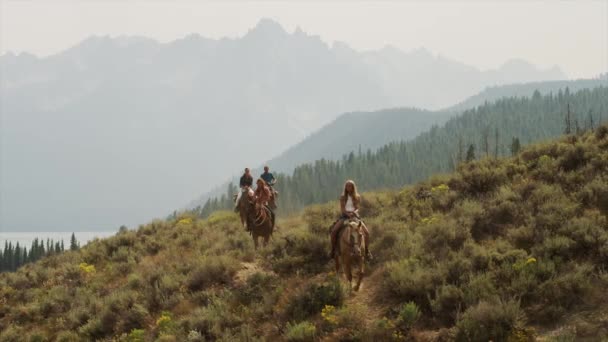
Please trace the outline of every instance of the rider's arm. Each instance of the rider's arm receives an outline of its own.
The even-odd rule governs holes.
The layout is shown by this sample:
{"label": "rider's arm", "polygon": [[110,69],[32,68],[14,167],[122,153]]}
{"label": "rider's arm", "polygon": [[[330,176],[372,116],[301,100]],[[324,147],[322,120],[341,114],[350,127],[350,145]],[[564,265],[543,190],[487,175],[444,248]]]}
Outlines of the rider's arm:
{"label": "rider's arm", "polygon": [[355,201],[353,201],[353,205],[355,206],[355,209],[353,213],[358,217],[359,216],[359,212],[361,199],[359,196],[358,199]]}
{"label": "rider's arm", "polygon": [[340,199],[340,205],[341,213],[345,215],[347,214],[345,207],[346,202],[342,196]]}

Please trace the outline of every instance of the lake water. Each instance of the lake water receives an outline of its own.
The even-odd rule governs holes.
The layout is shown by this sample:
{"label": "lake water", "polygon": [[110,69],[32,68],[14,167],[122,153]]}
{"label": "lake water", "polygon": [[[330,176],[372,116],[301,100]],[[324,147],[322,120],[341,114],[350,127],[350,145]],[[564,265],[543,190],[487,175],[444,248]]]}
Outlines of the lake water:
{"label": "lake water", "polygon": [[[0,231],[0,248],[4,249],[5,241],[12,242],[14,246],[19,241],[20,246],[26,246],[28,250],[35,238],[46,242],[47,238],[56,242],[63,240],[65,248],[68,249],[72,232],[4,232]],[[76,240],[83,246],[88,242],[96,238],[102,238],[114,235],[116,231],[99,231],[97,232],[74,232]]]}

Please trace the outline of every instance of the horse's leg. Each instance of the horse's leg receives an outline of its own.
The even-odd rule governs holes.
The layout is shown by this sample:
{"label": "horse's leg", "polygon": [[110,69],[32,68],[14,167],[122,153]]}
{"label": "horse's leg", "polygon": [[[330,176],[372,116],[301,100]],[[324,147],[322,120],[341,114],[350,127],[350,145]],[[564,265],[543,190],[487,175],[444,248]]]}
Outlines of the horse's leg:
{"label": "horse's leg", "polygon": [[258,235],[254,235],[256,234],[252,235],[254,242],[254,249],[257,250],[258,248]]}
{"label": "horse's leg", "polygon": [[334,257],[335,263],[335,271],[337,276],[339,276],[340,266],[340,261],[339,259],[340,257],[337,253]]}
{"label": "horse's leg", "polygon": [[266,235],[263,238],[263,242],[265,248],[268,245],[269,241],[270,235]]}
{"label": "horse's leg", "polygon": [[351,260],[348,260],[348,258],[345,258],[345,260],[343,260],[344,265],[344,269],[345,275],[348,281],[349,291],[349,292],[352,291],[352,277]]}
{"label": "horse's leg", "polygon": [[364,269],[365,265],[364,260],[364,256],[360,257],[359,265],[359,269],[357,282],[354,289],[356,291],[358,291],[361,285],[362,280],[364,275]]}

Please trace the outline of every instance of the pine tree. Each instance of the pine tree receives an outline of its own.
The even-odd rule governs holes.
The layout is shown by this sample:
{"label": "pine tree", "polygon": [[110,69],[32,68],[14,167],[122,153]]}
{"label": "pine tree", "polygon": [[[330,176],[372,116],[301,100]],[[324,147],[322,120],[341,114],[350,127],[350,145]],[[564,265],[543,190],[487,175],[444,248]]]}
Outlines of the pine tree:
{"label": "pine tree", "polygon": [[568,135],[572,133],[572,125],[570,109],[570,103],[568,103],[567,106],[567,111],[565,119],[565,125],[564,134]]}
{"label": "pine tree", "polygon": [[512,156],[514,156],[519,153],[521,146],[519,139],[520,138],[514,137],[512,139],[511,148],[511,152]]}
{"label": "pine tree", "polygon": [[70,239],[70,250],[72,250],[73,251],[78,249],[77,241],[73,232]]}
{"label": "pine tree", "polygon": [[498,128],[495,128],[495,146],[494,157],[497,158],[498,158],[499,152],[499,132]]}
{"label": "pine tree", "polygon": [[474,144],[470,144],[467,151],[466,156],[466,161],[469,162],[475,160],[475,148]]}

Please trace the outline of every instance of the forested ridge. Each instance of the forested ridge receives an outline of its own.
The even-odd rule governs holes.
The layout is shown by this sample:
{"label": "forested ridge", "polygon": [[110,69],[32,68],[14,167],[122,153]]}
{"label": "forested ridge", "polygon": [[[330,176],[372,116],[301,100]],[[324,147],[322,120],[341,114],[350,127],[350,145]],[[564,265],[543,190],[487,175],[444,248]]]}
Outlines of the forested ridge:
{"label": "forested ridge", "polygon": [[[453,171],[457,164],[465,160],[488,156],[506,156],[516,152],[519,146],[556,137],[566,132],[579,133],[608,120],[608,86],[584,89],[571,93],[567,87],[564,91],[542,95],[537,91],[530,97],[508,97],[465,111],[460,115],[449,120],[441,127],[437,126],[409,141],[398,141],[390,143],[374,151],[356,151],[344,156],[339,161],[321,160],[296,167],[292,174],[275,174],[278,180],[276,188],[280,192],[278,205],[282,214],[293,212],[307,205],[336,199],[346,179],[354,179],[362,190],[388,189],[395,188],[424,179],[433,174]],[[230,184],[225,195],[211,200],[193,210],[204,218],[215,210],[231,208],[233,195],[236,191],[236,185]]]}
{"label": "forested ridge", "polygon": [[[443,125],[448,119],[469,109],[475,108],[486,103],[491,103],[502,98],[531,97],[537,90],[539,94],[546,95],[551,93],[557,94],[567,88],[571,92],[603,86],[608,86],[608,73],[597,78],[572,80],[532,82],[489,87],[462,102],[444,109],[432,111],[422,109],[403,107],[393,108],[367,112],[357,112],[345,113],[276,157],[266,162],[276,171],[290,175],[295,167],[321,159],[340,160],[344,154],[361,149],[366,152],[369,148],[373,151],[389,143],[404,140],[410,140],[429,129],[434,125]],[[230,181],[237,182],[239,176],[234,175],[231,180],[227,180],[193,201],[186,207],[189,209],[204,205],[208,198],[220,197],[224,194]],[[262,164],[257,168],[253,168],[254,174],[262,171]]]}
{"label": "forested ridge", "polygon": [[[56,241],[49,239],[45,240],[34,238],[29,249],[25,246],[20,245],[19,242],[14,243],[7,241],[5,241],[4,249],[0,249],[0,272],[14,271],[23,265],[29,263],[34,262],[44,257],[65,252],[64,240]],[[76,240],[74,232],[72,234],[69,247],[70,250],[76,250],[80,247],[80,243]]]}

